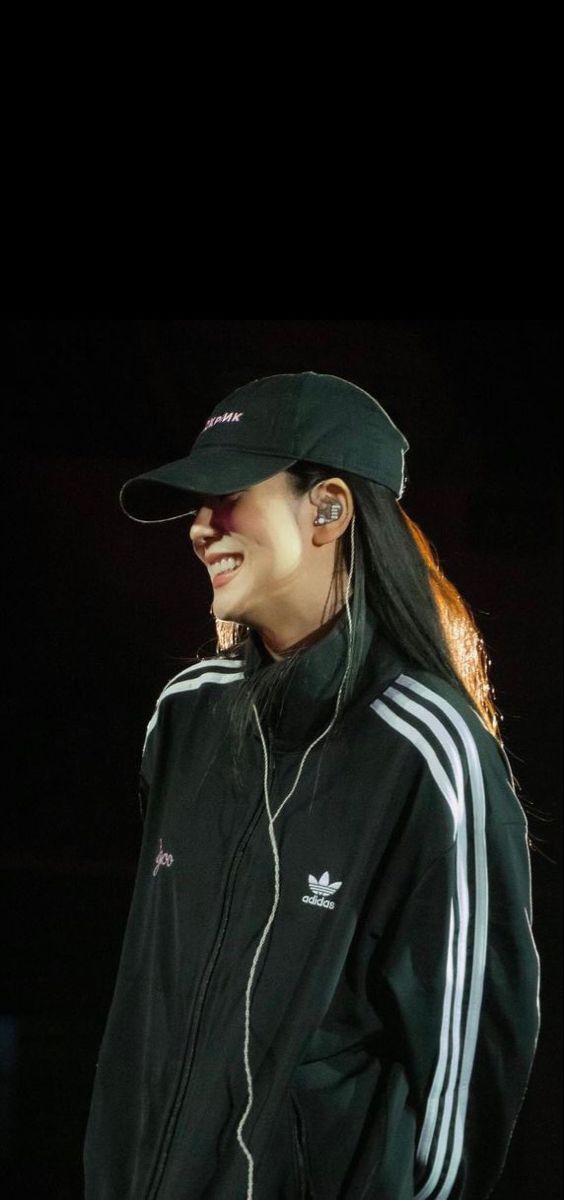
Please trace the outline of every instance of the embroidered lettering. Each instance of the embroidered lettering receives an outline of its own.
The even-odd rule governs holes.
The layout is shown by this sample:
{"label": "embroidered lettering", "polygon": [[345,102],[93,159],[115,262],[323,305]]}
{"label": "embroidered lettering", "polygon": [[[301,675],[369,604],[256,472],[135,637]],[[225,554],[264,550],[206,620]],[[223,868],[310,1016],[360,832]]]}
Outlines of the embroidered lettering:
{"label": "embroidered lettering", "polygon": [[161,866],[170,867],[174,860],[173,855],[164,851],[163,850],[162,839],[159,839],[159,851],[155,860],[155,866],[152,873],[155,878]]}
{"label": "embroidered lettering", "polygon": [[228,422],[232,423],[239,422],[243,416],[243,412],[232,412],[228,411],[224,413],[208,419],[202,431],[203,432],[215,425],[215,424]]}

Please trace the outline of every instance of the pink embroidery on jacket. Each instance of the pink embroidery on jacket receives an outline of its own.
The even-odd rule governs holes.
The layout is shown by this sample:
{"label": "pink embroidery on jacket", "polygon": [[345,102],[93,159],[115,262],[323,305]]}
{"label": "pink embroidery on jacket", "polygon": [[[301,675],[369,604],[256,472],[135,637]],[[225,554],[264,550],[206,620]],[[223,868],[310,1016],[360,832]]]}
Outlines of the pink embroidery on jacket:
{"label": "pink embroidery on jacket", "polygon": [[159,839],[159,851],[156,857],[154,869],[152,873],[155,878],[161,866],[170,867],[174,860],[173,855],[164,851],[163,852],[162,839]]}

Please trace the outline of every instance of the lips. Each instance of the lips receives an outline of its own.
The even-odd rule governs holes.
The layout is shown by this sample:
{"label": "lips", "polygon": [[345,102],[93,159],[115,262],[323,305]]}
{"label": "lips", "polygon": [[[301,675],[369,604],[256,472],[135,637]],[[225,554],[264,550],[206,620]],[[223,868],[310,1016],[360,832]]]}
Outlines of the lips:
{"label": "lips", "polygon": [[236,573],[240,567],[243,561],[243,555],[238,554],[227,555],[214,557],[213,561],[208,561],[207,565],[212,583],[214,587],[221,586],[229,581]]}

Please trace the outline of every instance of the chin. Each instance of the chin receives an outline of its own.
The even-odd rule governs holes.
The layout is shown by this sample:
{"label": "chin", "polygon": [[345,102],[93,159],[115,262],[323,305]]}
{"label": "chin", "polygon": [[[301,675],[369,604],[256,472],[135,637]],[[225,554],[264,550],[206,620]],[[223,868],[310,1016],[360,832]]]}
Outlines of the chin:
{"label": "chin", "polygon": [[214,601],[212,608],[213,616],[217,619],[223,621],[230,621],[242,624],[247,624],[248,622],[245,617],[241,612],[238,606],[218,601]]}
{"label": "chin", "polygon": [[[238,588],[235,579],[231,584],[227,584],[224,588],[219,588],[213,594],[212,611],[215,618],[224,621],[230,621],[249,626],[253,625],[253,614],[256,619],[261,606],[257,604],[258,595],[253,596],[248,594],[249,589],[244,587]],[[232,589],[232,596],[224,594]]]}

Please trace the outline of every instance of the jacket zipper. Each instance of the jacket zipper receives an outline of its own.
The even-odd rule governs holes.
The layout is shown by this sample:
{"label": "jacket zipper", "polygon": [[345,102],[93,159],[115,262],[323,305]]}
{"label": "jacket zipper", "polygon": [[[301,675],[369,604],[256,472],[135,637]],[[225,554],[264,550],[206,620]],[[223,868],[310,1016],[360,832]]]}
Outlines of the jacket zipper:
{"label": "jacket zipper", "polygon": [[[262,795],[259,804],[238,844],[232,859],[224,893],[222,913],[218,932],[204,971],[197,997],[191,1031],[179,1084],[162,1134],[160,1151],[148,1185],[146,1196],[148,1200],[156,1200],[163,1179],[168,1155],[179,1115],[189,1082],[195,1055],[199,1030],[209,984],[221,949],[229,919],[231,905],[237,873],[251,837],[264,810]],[[272,769],[269,769],[269,789],[271,785]]]}

